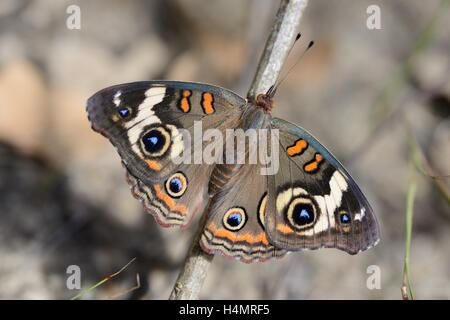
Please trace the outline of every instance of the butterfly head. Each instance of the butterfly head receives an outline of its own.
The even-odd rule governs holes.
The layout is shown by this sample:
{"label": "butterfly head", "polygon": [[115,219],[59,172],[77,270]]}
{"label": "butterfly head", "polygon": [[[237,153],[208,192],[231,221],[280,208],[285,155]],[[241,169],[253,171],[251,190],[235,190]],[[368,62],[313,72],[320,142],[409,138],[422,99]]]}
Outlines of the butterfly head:
{"label": "butterfly head", "polygon": [[273,108],[273,100],[276,89],[273,89],[273,85],[266,93],[260,94],[256,97],[255,104],[255,106],[262,109],[267,113],[271,113],[271,112]]}
{"label": "butterfly head", "polygon": [[[255,106],[261,108],[267,113],[271,113],[273,106],[273,99],[275,95],[278,88],[281,84],[287,77],[289,74],[302,58],[307,51],[314,45],[314,41],[310,41],[307,47],[299,57],[295,63],[289,68],[285,74],[280,77],[282,78],[277,79],[273,85],[268,89],[266,93],[260,94],[256,97]],[[296,37],[290,49],[289,50],[288,54],[290,53],[294,46],[300,38],[300,32]]]}

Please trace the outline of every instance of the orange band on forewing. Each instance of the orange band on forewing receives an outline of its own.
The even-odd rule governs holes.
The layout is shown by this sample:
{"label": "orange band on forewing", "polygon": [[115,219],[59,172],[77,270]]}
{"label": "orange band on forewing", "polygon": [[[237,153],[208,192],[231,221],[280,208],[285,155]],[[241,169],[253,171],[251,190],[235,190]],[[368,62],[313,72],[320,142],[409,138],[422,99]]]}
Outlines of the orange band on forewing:
{"label": "orange band on forewing", "polygon": [[183,96],[180,102],[180,107],[183,112],[188,113],[190,110],[190,103],[189,98],[191,95],[192,94],[190,90],[183,90],[182,94]]}
{"label": "orange band on forewing", "polygon": [[212,94],[208,92],[206,92],[202,94],[202,107],[206,115],[207,114],[211,114],[215,112],[214,105],[213,107],[214,98]]}
{"label": "orange band on forewing", "polygon": [[265,245],[269,245],[266,234],[262,232],[255,236],[247,233],[240,235],[228,230],[222,228],[218,228],[213,224],[208,225],[208,230],[215,236],[221,238],[225,238],[233,242],[246,242],[250,244],[261,243]]}
{"label": "orange band on forewing", "polygon": [[174,199],[173,199],[168,195],[162,191],[160,185],[154,185],[154,188],[156,195],[157,198],[165,203],[170,210],[171,211],[179,213],[183,215],[187,215],[187,210],[186,206],[182,205],[177,205]]}
{"label": "orange band on forewing", "polygon": [[307,172],[312,172],[318,169],[319,165],[323,160],[323,158],[321,154],[317,153],[316,152],[314,160],[305,164],[304,169]]}
{"label": "orange band on forewing", "polygon": [[310,172],[316,170],[318,167],[318,163],[314,161],[315,162],[308,163],[310,164],[305,165],[305,168],[304,168],[306,172]]}
{"label": "orange band on forewing", "polygon": [[290,227],[285,224],[278,223],[276,228],[277,230],[278,231],[284,234],[290,234],[294,233],[294,230],[290,228]]}
{"label": "orange band on forewing", "polygon": [[293,156],[298,155],[302,153],[308,148],[308,142],[302,139],[300,139],[296,141],[295,144],[287,148],[287,151],[288,155],[292,157]]}
{"label": "orange band on forewing", "polygon": [[161,166],[159,162],[152,160],[145,160],[145,161],[149,168],[153,170],[158,171],[161,169]]}

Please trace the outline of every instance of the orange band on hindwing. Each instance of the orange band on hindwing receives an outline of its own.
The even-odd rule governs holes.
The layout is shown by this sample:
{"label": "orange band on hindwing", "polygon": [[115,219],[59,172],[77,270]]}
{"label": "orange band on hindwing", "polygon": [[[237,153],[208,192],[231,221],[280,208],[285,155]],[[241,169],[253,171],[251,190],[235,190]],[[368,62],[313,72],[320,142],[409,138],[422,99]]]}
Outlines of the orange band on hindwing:
{"label": "orange band on hindwing", "polygon": [[203,92],[202,95],[201,105],[203,110],[205,114],[211,114],[215,112],[214,105],[214,97],[211,93],[207,92]]}
{"label": "orange band on hindwing", "polygon": [[186,215],[187,214],[187,210],[186,206],[182,205],[177,205],[174,199],[162,191],[160,185],[154,185],[154,189],[156,194],[156,197],[164,203],[169,209],[171,211],[178,213],[182,215]]}
{"label": "orange band on hindwing", "polygon": [[308,143],[307,141],[303,139],[299,139],[298,141],[297,139],[293,145],[288,147],[286,150],[289,156],[293,157],[294,156],[301,155],[308,147]]}
{"label": "orange band on hindwing", "polygon": [[185,113],[191,112],[190,111],[191,107],[191,103],[189,98],[192,94],[192,91],[188,90],[183,90],[182,92],[182,96],[179,102],[179,108]]}
{"label": "orange band on hindwing", "polygon": [[287,225],[282,223],[278,223],[276,227],[277,231],[281,232],[281,233],[286,235],[295,233],[295,231]]}
{"label": "orange band on hindwing", "polygon": [[308,173],[312,173],[316,172],[319,168],[320,163],[323,161],[323,158],[321,154],[317,153],[316,153],[313,160],[312,160],[308,162],[304,165],[304,171]]}
{"label": "orange band on hindwing", "polygon": [[261,243],[264,245],[268,246],[269,244],[267,237],[264,231],[256,235],[253,235],[249,233],[240,234],[227,230],[223,228],[217,228],[212,222],[207,228],[213,235],[215,237],[228,240],[234,243],[239,242],[245,242],[251,244]]}

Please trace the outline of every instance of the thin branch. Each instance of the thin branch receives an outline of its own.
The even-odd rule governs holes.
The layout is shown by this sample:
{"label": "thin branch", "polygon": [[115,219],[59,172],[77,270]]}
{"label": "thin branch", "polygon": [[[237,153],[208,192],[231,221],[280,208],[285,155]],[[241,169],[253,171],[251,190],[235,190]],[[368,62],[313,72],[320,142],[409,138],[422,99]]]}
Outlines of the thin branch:
{"label": "thin branch", "polygon": [[141,285],[140,281],[140,277],[139,274],[136,274],[136,285],[122,292],[117,293],[113,295],[107,297],[105,300],[113,300],[132,292],[136,290],[140,289]]}
{"label": "thin branch", "polygon": [[202,220],[196,233],[183,266],[179,274],[171,294],[168,300],[193,300],[198,299],[199,294],[204,281],[206,278],[209,266],[212,261],[214,256],[203,251],[200,246],[199,242],[207,220],[208,213],[208,209],[206,209]]}
{"label": "thin branch", "polygon": [[278,77],[292,45],[294,39],[298,32],[298,28],[302,14],[307,5],[308,0],[282,0],[278,11],[270,34],[259,62],[257,70],[251,86],[247,96],[249,99],[253,98],[259,93],[265,92],[274,84]]}
{"label": "thin branch", "polygon": [[417,151],[415,155],[413,160],[417,170],[426,177],[431,179],[431,180],[435,185],[447,203],[450,206],[450,189],[444,179],[450,177],[449,175],[440,175],[434,168],[430,162],[426,157],[424,152],[413,136],[412,138],[414,146]]}
{"label": "thin branch", "polygon": [[[300,21],[303,12],[309,0],[282,0],[275,19],[271,32],[267,41],[257,69],[257,71],[247,96],[250,99],[255,97],[257,93],[266,92],[270,86],[274,84],[286,59],[294,39],[297,34]],[[204,281],[207,275],[208,269],[213,259],[213,255],[208,254],[203,251],[199,245],[199,241],[205,226],[208,211],[206,210],[203,218],[200,224],[188,253],[187,257],[181,270],[169,299],[172,300],[188,300],[197,299]]]}
{"label": "thin branch", "polygon": [[115,277],[119,275],[121,273],[133,263],[136,259],[136,257],[135,257],[129,261],[126,265],[116,272],[107,276],[92,286],[84,290],[83,290],[75,296],[70,299],[71,300],[75,300],[79,299],[86,294]]}

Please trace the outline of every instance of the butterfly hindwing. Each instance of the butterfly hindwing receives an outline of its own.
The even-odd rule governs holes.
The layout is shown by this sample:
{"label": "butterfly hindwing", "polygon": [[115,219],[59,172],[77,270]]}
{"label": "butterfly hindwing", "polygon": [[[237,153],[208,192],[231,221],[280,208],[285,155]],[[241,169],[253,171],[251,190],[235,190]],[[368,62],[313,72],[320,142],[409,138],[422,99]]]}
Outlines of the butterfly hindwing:
{"label": "butterfly hindwing", "polygon": [[266,230],[273,245],[291,251],[306,249],[317,249],[323,247],[335,247],[351,254],[370,248],[378,242],[379,236],[378,223],[368,202],[359,188],[341,164],[314,138],[304,130],[286,121],[274,118],[271,123],[272,129],[279,129],[279,147],[280,167],[279,171],[268,179],[269,187],[268,214],[266,214]]}
{"label": "butterfly hindwing", "polygon": [[[269,241],[264,227],[267,201],[267,176],[261,175],[262,166],[256,157],[259,149],[254,147],[259,143],[250,139],[244,141],[245,149],[239,151],[237,135],[226,141],[226,147],[223,152],[226,159],[227,148],[231,143],[236,158],[230,163],[216,164],[211,174],[209,184],[209,194],[212,198],[208,210],[208,214],[204,232],[200,240],[200,244],[205,251],[212,253],[218,253],[248,263],[266,260],[273,257],[280,257],[286,254],[285,250],[275,248]],[[235,132],[265,125],[269,117],[259,110],[251,109],[244,115]],[[238,161],[239,156],[243,157]]]}
{"label": "butterfly hindwing", "polygon": [[185,227],[190,224],[192,217],[198,212],[202,212],[208,202],[208,197],[205,186],[209,178],[212,166],[190,165],[179,166],[177,171],[167,177],[159,182],[155,182],[149,185],[145,184],[127,171],[127,180],[131,187],[132,194],[141,202],[145,210],[153,215],[158,223],[163,227],[176,226]]}
{"label": "butterfly hindwing", "polygon": [[210,180],[219,185],[220,190],[213,196],[208,212],[208,219],[200,243],[204,250],[211,253],[218,253],[247,263],[266,260],[273,257],[282,257],[287,251],[275,247],[269,242],[264,225],[264,216],[266,212],[267,196],[267,177],[260,175],[260,166],[255,164],[245,164],[237,167],[225,164],[216,166]]}
{"label": "butterfly hindwing", "polygon": [[[194,137],[194,130],[197,120],[202,130],[213,128],[224,130],[235,125],[241,115],[245,100],[232,92],[218,87],[203,84],[169,81],[144,81],[113,86],[99,91],[88,100],[87,110],[93,129],[107,137],[116,148],[127,170],[128,180],[136,197],[140,199],[146,209],[154,214],[158,222],[164,226],[178,225],[185,226],[191,219],[196,207],[205,201],[211,165],[180,164],[173,159],[187,153],[193,163],[193,147],[186,151],[181,129],[185,129]],[[171,183],[175,191],[186,179],[186,190],[181,194],[167,190],[167,183],[171,179],[177,178]],[[192,138],[192,144],[196,143]]]}

